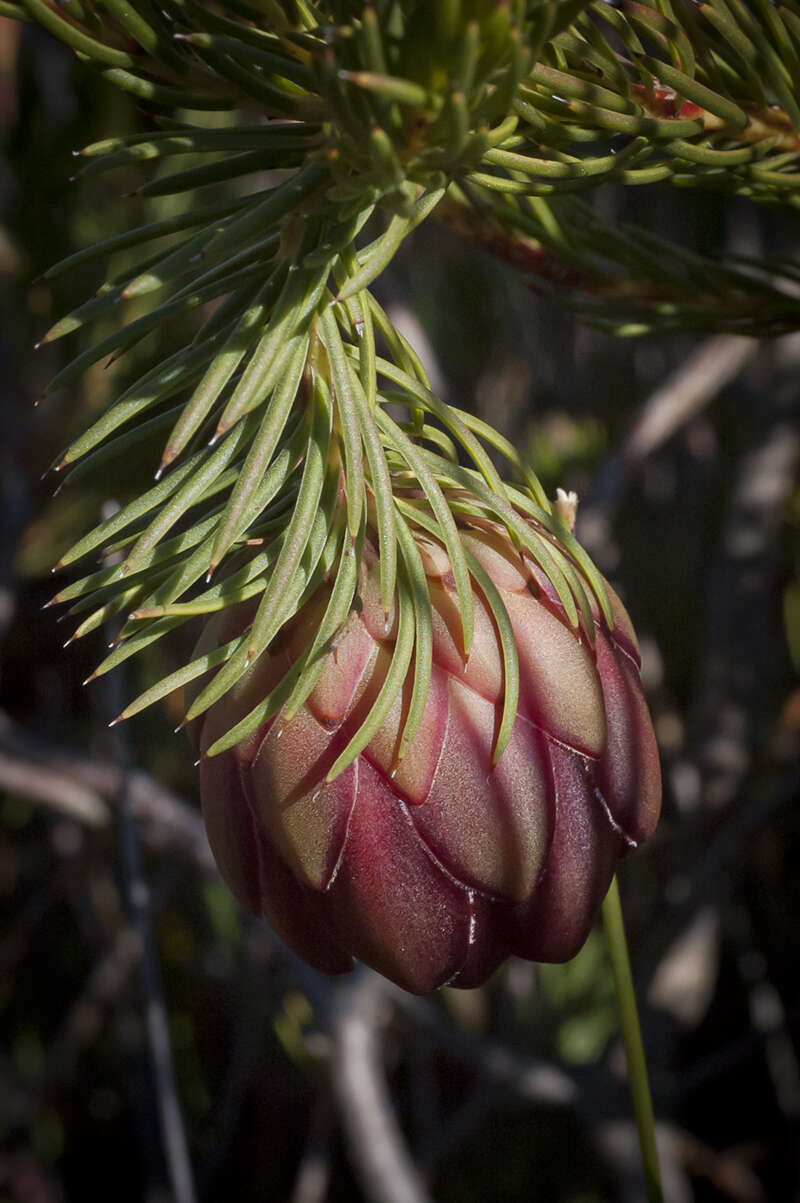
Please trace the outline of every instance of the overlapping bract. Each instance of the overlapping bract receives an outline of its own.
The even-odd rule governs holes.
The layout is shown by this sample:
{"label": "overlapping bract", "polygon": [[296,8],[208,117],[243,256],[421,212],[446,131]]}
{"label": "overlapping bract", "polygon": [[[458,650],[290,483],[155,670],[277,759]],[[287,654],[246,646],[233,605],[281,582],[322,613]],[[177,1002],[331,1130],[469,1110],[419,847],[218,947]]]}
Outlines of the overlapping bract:
{"label": "overlapping bract", "polygon": [[[346,971],[357,957],[414,993],[430,991],[446,983],[467,988],[482,983],[509,954],[550,962],[568,959],[581,947],[620,856],[651,834],[659,814],[660,780],[655,742],[639,679],[637,642],[625,610],[612,592],[613,631],[595,610],[594,647],[584,627],[574,630],[546,576],[494,523],[462,525],[459,538],[499,592],[514,632],[520,671],[518,710],[508,742],[496,765],[492,760],[505,687],[503,659],[494,617],[480,588],[473,584],[475,627],[471,655],[463,659],[460,615],[448,558],[441,545],[418,536],[433,612],[433,664],[422,723],[402,759],[396,756],[412,691],[412,673],[365,750],[329,781],[331,768],[374,704],[392,656],[398,617],[383,612],[375,564],[363,573],[357,601],[329,654],[316,686],[290,722],[280,713],[231,750],[200,761],[201,791],[209,837],[223,875],[243,905],[266,916],[277,932],[312,965],[331,974]],[[312,639],[327,601],[324,587],[270,651],[201,720],[195,733],[203,752],[269,692]],[[245,629],[252,614],[240,608],[210,621],[197,651],[206,653]]]}
{"label": "overlapping bract", "polygon": [[[54,466],[74,479],[164,432],[156,485],[129,501],[61,556],[62,568],[96,551],[120,557],[58,592],[82,618],[73,638],[127,615],[99,676],[196,615],[218,614],[198,655],[132,701],[120,719],[209,674],[186,713],[202,727],[204,789],[210,830],[224,871],[244,901],[261,910],[316,964],[336,971],[357,955],[415,990],[481,981],[505,954],[565,958],[579,945],[619,854],[653,827],[659,791],[653,739],[636,677],[634,645],[622,610],[615,628],[604,585],[530,469],[500,434],[433,395],[420,362],[368,290],[408,235],[435,210],[479,218],[492,241],[555,258],[607,304],[635,268],[664,303],[661,320],[697,291],[698,265],[682,257],[676,281],[645,236],[577,237],[584,217],[561,193],[615,179],[631,184],[685,175],[760,195],[793,194],[798,177],[772,102],[782,99],[780,72],[772,92],[709,78],[707,37],[688,43],[680,22],[686,3],[617,7],[580,0],[457,0],[449,4],[289,0],[81,4],[65,14],[45,0],[24,0],[24,10],[101,68],[109,80],[178,118],[157,129],[95,144],[81,152],[89,173],[151,159],[159,174],[138,190],[144,197],[191,196],[176,214],[125,232],[55,268],[156,243],[161,250],[119,273],[44,336],[48,343],[112,315],[117,327],[60,370],[50,388],[70,386],[94,361],[130,352],[165,323],[202,315],[194,338],[130,383]],[[783,294],[740,276],[739,290],[762,299],[760,322],[785,322]],[[757,65],[778,41],[786,64],[798,58],[790,30],[778,20],[754,46]],[[379,561],[357,589],[358,564],[371,549]],[[515,484],[502,480],[489,448],[506,460]],[[731,291],[723,269],[703,284]],[[222,189],[216,203],[195,205],[209,187]],[[161,171],[176,154],[191,166]],[[381,617],[395,597],[394,625]],[[262,173],[286,168],[278,183]]]}

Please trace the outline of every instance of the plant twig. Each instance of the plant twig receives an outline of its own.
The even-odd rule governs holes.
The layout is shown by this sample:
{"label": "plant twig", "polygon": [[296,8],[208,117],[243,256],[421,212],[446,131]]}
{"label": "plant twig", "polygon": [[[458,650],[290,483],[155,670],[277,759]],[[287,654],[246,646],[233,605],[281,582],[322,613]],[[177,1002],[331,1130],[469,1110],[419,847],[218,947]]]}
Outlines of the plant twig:
{"label": "plant twig", "polygon": [[[175,1203],[196,1203],[196,1191],[173,1062],[166,1007],[152,923],[150,887],[144,870],[137,818],[133,808],[128,781],[130,750],[126,734],[116,730],[111,733],[121,771],[118,805],[119,854],[122,889],[132,926],[141,950],[140,972],[145,1001],[145,1019],[153,1083],[168,1174]],[[109,679],[108,700],[113,713],[119,713],[125,674],[119,673]]]}
{"label": "plant twig", "polygon": [[323,1203],[327,1195],[331,1173],[331,1135],[334,1119],[333,1109],[327,1088],[323,1087],[317,1097],[311,1115],[308,1135],[292,1193],[291,1203]]}
{"label": "plant twig", "polygon": [[722,334],[706,340],[643,402],[618,450],[608,457],[593,483],[592,490],[579,509],[577,530],[581,540],[602,566],[611,568],[619,555],[611,537],[615,519],[633,480],[646,461],[718,396],[742,371],[760,346],[756,340],[736,335]]}
{"label": "plant twig", "polygon": [[493,1084],[531,1103],[549,1107],[576,1107],[579,1102],[579,1089],[576,1081],[564,1070],[554,1064],[526,1055],[499,1042],[476,1038],[454,1024],[446,1022],[429,1002],[388,985],[387,989],[396,1003],[415,1025],[434,1037],[438,1045],[452,1056],[471,1066]]}
{"label": "plant twig", "polygon": [[406,1145],[390,1099],[381,1064],[378,1030],[382,1002],[386,1000],[379,977],[363,969],[339,986],[331,1021],[333,1040],[333,1086],[341,1111],[353,1158],[358,1168],[365,1193],[371,1203],[431,1203]]}
{"label": "plant twig", "polygon": [[655,1135],[655,1122],[644,1050],[633,983],[617,880],[615,876],[603,904],[603,916],[620,1015],[622,1035],[626,1053],[631,1093],[640,1146],[647,1193],[648,1203],[663,1203],[663,1197],[658,1154]]}
{"label": "plant twig", "polygon": [[[121,795],[123,774],[119,765],[108,760],[84,756],[34,735],[0,710],[0,785],[83,824],[100,828],[109,826]],[[200,815],[182,798],[174,794],[141,770],[129,770],[124,774],[130,803],[140,825],[141,833],[149,845],[162,851],[174,851],[188,858],[204,872],[216,874],[216,867],[209,847]]]}

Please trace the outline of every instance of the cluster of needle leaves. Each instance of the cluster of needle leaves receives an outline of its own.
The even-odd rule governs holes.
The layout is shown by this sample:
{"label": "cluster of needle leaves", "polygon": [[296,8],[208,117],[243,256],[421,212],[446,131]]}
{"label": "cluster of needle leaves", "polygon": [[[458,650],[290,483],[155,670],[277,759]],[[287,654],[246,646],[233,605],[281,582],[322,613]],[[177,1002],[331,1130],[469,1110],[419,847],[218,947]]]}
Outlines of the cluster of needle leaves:
{"label": "cluster of needle leaves", "polygon": [[[283,707],[290,717],[314,686],[338,631],[357,599],[365,543],[378,550],[383,608],[398,610],[391,668],[368,720],[334,767],[338,772],[367,744],[411,672],[413,687],[401,744],[412,738],[421,720],[431,670],[432,610],[417,538],[424,534],[446,548],[461,606],[463,655],[470,651],[474,587],[493,611],[505,658],[505,709],[494,753],[502,752],[516,711],[517,663],[510,625],[498,595],[459,537],[464,524],[492,522],[528,553],[550,580],[573,627],[591,641],[594,611],[612,622],[602,581],[537,480],[500,433],[435,396],[415,352],[389,320],[370,288],[417,225],[435,215],[541,277],[587,318],[622,333],[680,327],[778,333],[797,327],[797,268],[790,263],[712,263],[643,231],[604,224],[578,194],[606,183],[716,188],[764,203],[797,204],[800,197],[800,8],[796,2],[661,0],[621,5],[580,0],[376,0],[372,5],[298,0],[60,0],[0,0],[0,13],[39,22],[112,84],[140,98],[152,116],[151,129],[88,146],[80,152],[84,175],[142,163],[141,197],[173,197],[173,213],[81,250],[47,274],[135,251],[135,266],[109,274],[95,294],[55,324],[42,342],[101,324],[106,331],[60,370],[47,391],[72,387],[90,365],[127,352],[195,313],[195,331],[166,359],[157,355],[53,465],[68,480],[108,470],[159,436],[163,449],[153,485],[80,539],[60,560],[61,569],[99,555],[102,562],[56,594],[77,618],[76,638],[114,619],[123,625],[99,676],[193,618],[258,599],[249,631],[164,678],[125,709],[126,718],[182,685],[205,678],[186,720],[201,714],[227,691],[323,584],[329,598],[317,635],[268,698],[209,751],[222,752]],[[511,485],[495,469],[498,458],[507,462]]]}

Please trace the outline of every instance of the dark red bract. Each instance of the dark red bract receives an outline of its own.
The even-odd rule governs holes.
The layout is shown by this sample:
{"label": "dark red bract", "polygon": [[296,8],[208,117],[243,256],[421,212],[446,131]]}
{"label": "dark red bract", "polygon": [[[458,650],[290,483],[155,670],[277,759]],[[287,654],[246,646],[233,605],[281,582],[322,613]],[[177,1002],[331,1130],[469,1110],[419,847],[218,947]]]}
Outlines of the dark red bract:
{"label": "dark red bract", "polygon": [[[412,992],[428,992],[442,985],[479,986],[509,954],[540,961],[568,960],[582,946],[620,856],[651,834],[660,810],[660,778],[656,745],[639,678],[636,640],[627,613],[612,593],[616,624],[610,632],[597,613],[595,646],[571,628],[553,589],[532,562],[521,556],[499,530],[469,528],[461,536],[501,591],[517,640],[521,680],[518,712],[510,742],[494,769],[490,759],[503,699],[503,664],[494,619],[476,587],[474,645],[466,668],[460,650],[460,617],[449,561],[440,547],[420,540],[434,611],[434,665],[424,718],[413,744],[399,765],[395,757],[411,680],[367,749],[334,781],[325,785],[326,773],[373,704],[389,663],[395,634],[392,618],[385,623],[373,570],[367,576],[359,612],[352,611],[316,687],[296,716],[285,724],[280,715],[231,751],[201,761],[201,795],[209,837],[222,874],[242,904],[265,917],[284,940],[311,964],[328,973],[345,972],[356,957]],[[312,636],[327,598],[323,590],[282,638],[202,720],[198,739],[205,750],[266,695]],[[231,638],[248,619],[229,610],[209,624],[201,642],[204,651]]]}

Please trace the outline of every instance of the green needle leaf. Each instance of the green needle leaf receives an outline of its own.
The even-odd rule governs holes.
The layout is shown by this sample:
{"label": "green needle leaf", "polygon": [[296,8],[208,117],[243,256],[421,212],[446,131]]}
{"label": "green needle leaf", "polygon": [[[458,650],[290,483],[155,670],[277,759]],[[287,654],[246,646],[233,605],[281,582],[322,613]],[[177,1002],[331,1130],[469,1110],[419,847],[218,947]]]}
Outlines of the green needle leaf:
{"label": "green needle leaf", "polygon": [[493,618],[499,635],[503,662],[504,680],[503,713],[493,748],[492,764],[496,765],[503,753],[512,733],[517,713],[519,689],[519,665],[515,635],[503,600],[495,584],[472,554],[466,552],[470,572],[484,596]]}
{"label": "green needle leaf", "polygon": [[109,541],[112,537],[125,529],[138,519],[164,504],[169,497],[178,489],[183,481],[198,467],[200,460],[199,454],[177,468],[170,476],[122,508],[113,516],[101,523],[64,553],[57,564],[59,569],[81,558]]}
{"label": "green needle leaf", "polygon": [[44,0],[24,0],[25,6],[30,14],[41,25],[77,52],[97,62],[123,68],[136,66],[136,58],[126,52],[110,47],[87,34],[76,25],[62,17],[57,10]]}
{"label": "green needle leaf", "polygon": [[369,285],[385,268],[394,256],[405,238],[432,212],[444,194],[445,188],[438,188],[422,196],[413,203],[411,217],[394,216],[385,233],[368,247],[361,265],[340,290],[336,298],[337,302],[341,302],[353,296]]}
{"label": "green needle leaf", "polygon": [[160,177],[141,186],[137,191],[138,195],[151,197],[175,195],[202,187],[238,178],[245,175],[276,168],[297,166],[302,160],[302,152],[294,151],[289,154],[278,147],[266,148],[229,155],[215,162],[203,164]]}
{"label": "green needle leaf", "polygon": [[335,315],[329,308],[322,315],[321,321],[325,345],[332,373],[335,401],[344,446],[345,462],[345,492],[348,526],[351,538],[355,538],[361,524],[365,487],[363,465],[362,440],[354,396],[353,381]]}
{"label": "green needle leaf", "polygon": [[433,627],[432,610],[428,584],[419,550],[403,518],[399,514],[396,526],[399,544],[409,583],[414,611],[414,673],[410,699],[397,754],[398,762],[402,759],[419,728],[423,718],[431,677],[433,658]]}
{"label": "green needle leaf", "polygon": [[185,532],[161,543],[141,565],[138,573],[125,576],[122,563],[116,564],[99,570],[82,578],[61,590],[49,604],[63,603],[85,595],[102,597],[104,588],[113,588],[124,580],[124,585],[136,583],[140,577],[145,578],[150,568],[174,561],[201,541],[216,522],[216,516],[212,516],[202,522],[197,524]]}
{"label": "green needle leaf", "polygon": [[107,439],[94,451],[83,458],[79,464],[66,474],[63,480],[63,485],[70,485],[94,472],[109,460],[131,450],[173,424],[176,416],[182,407],[178,405],[146,421],[139,423],[131,429],[113,439]]}
{"label": "green needle leaf", "polygon": [[136,586],[118,594],[110,600],[99,607],[75,629],[65,645],[73,643],[104,624],[107,620],[123,610],[127,610],[141,595],[142,586]]}
{"label": "green needle leaf", "polygon": [[474,627],[474,616],[471,586],[463,550],[451,509],[426,461],[427,457],[380,408],[377,412],[378,427],[389,446],[395,448],[417,478],[422,489],[440,526],[440,537],[446,548],[450,559],[460,605],[464,658],[468,658],[472,642]]}
{"label": "green needle leaf", "polygon": [[190,477],[175,493],[174,497],[163,507],[144,533],[138,539],[126,559],[126,571],[135,571],[142,558],[150,552],[168,530],[195,504],[222,486],[221,477],[235,455],[253,434],[256,422],[251,418],[242,423],[229,434],[219,447],[211,452],[205,451],[198,456]]}
{"label": "green needle leaf", "polygon": [[[319,379],[314,381],[314,413],[301,482],[293,515],[286,529],[284,542],[263,601],[253,620],[248,651],[248,660],[254,659],[267,647],[278,628],[275,617],[280,611],[280,599],[287,589],[308,544],[315,521],[322,520],[326,531],[331,523],[333,506],[338,489],[338,471],[328,465],[332,415],[329,398]],[[323,498],[323,484],[328,497]]]}
{"label": "green needle leaf", "polygon": [[[287,701],[296,685],[300,680],[307,663],[307,654],[303,654],[293,663],[283,678],[263,700],[207,750],[206,755],[210,757],[216,756],[239,743],[276,714]],[[318,587],[320,577],[328,569],[327,558],[323,554],[322,573],[299,574],[293,582],[287,612],[295,613],[309,598]],[[338,532],[332,532],[325,549],[335,548],[338,541]],[[236,654],[241,655],[241,646]],[[315,525],[319,526],[319,515]]]}
{"label": "green needle leaf", "polygon": [[390,665],[382,685],[367,717],[349,741],[328,772],[325,781],[329,783],[345,770],[368,744],[385,720],[403,686],[413,653],[415,640],[415,610],[411,591],[404,569],[398,573],[397,603],[398,607],[398,631]]}
{"label": "green needle leaf", "polygon": [[286,703],[282,721],[287,724],[294,716],[310,694],[317,682],[331,653],[330,645],[345,622],[350,611],[356,588],[363,541],[361,534],[354,544],[348,538],[342,541],[339,565],[331,594],[318,630],[313,640],[303,655],[303,669]]}
{"label": "green needle leaf", "polygon": [[[288,668],[285,674],[265,698],[229,731],[215,741],[205,752],[205,757],[212,758],[223,753],[244,740],[255,730],[264,725],[279,712],[289,697],[303,669],[303,661],[299,659]],[[191,721],[187,716],[183,723]],[[232,663],[230,657],[226,663]]]}
{"label": "green needle leaf", "polygon": [[108,257],[122,250],[206,223],[212,223],[233,214],[253,201],[253,196],[214,205],[193,207],[189,211],[132,229],[85,247],[46,270],[42,279],[51,280],[97,258]]}
{"label": "green needle leaf", "polygon": [[[222,696],[227,689],[239,679],[243,672],[266,648],[285,620],[296,612],[296,607],[305,586],[305,578],[299,571],[300,562],[311,540],[315,525],[325,533],[330,525],[330,515],[321,501],[326,469],[327,448],[330,440],[330,408],[319,381],[315,381],[314,420],[308,443],[300,487],[292,516],[284,531],[282,548],[271,574],[269,583],[261,600],[245,645],[195,700],[188,713],[190,719],[196,717]],[[334,481],[333,493],[339,481]]]}
{"label": "green needle leaf", "polygon": [[[258,524],[259,533],[264,536],[277,528],[279,533],[286,520],[286,510],[293,505],[297,489],[287,485],[296,457],[291,443],[282,450],[265,476],[257,500],[264,510],[263,517],[266,521]],[[208,529],[203,522],[197,526],[209,531],[209,537],[195,541],[196,549],[193,554],[179,564],[174,573],[143,602],[143,606],[155,607],[170,604],[184,595],[187,590],[201,578],[206,577],[220,512],[217,510]],[[268,510],[263,508],[276,498]]]}
{"label": "green needle leaf", "polygon": [[[424,462],[441,474],[442,478],[474,494],[519,543],[527,549],[546,574],[556,590],[571,625],[577,629],[579,622],[575,599],[562,567],[554,555],[553,545],[542,534],[523,519],[511,504],[488,488],[478,473],[453,464],[432,452],[420,451]],[[453,510],[459,510],[460,499],[452,498],[449,503]],[[534,506],[526,497],[525,504],[529,511]]]}
{"label": "green needle leaf", "polygon": [[219,438],[241,417],[263,401],[271,389],[279,372],[286,344],[294,335],[306,330],[324,292],[328,274],[327,269],[306,270],[299,268],[291,272],[275,305],[268,328],[260,340],[219,421],[215,438]]}
{"label": "green needle leaf", "polygon": [[[503,712],[494,745],[492,763],[496,764],[504,751],[512,732],[517,712],[519,688],[519,665],[515,635],[505,605],[497,588],[476,558],[465,548],[465,555],[470,573],[483,594],[495,622],[500,640],[504,671],[504,693]],[[433,536],[438,538],[435,524],[422,508],[397,498],[398,509],[407,516],[409,520]],[[404,741],[411,737],[404,734]],[[428,682],[431,676],[428,670]]]}
{"label": "green needle leaf", "polygon": [[376,422],[376,408],[370,405],[362,388],[360,378],[356,377],[353,368],[349,364],[353,386],[353,398],[357,419],[364,445],[369,473],[369,485],[372,493],[379,544],[379,567],[382,603],[385,615],[389,613],[395,589],[397,557],[394,498],[389,470]]}
{"label": "green needle leaf", "polygon": [[126,720],[164,698],[179,688],[183,688],[210,670],[224,663],[232,655],[240,641],[241,637],[237,637],[211,652],[196,658],[181,668],[169,674],[129,703],[114,722]]}
{"label": "green needle leaf", "polygon": [[[222,111],[234,108],[237,102],[229,96],[220,95],[217,89],[210,90],[207,94],[192,93],[186,90],[163,84],[120,68],[112,67],[102,71],[103,77],[121,90],[151,104],[171,109],[182,109],[206,111]],[[38,4],[43,0],[36,0]]]}
{"label": "green needle leaf", "polygon": [[153,406],[173,396],[200,372],[203,366],[221,344],[221,335],[198,348],[184,348],[145,374],[126,389],[104,415],[67,449],[59,464],[59,468],[73,462],[92,450],[116,429]]}
{"label": "green needle leaf", "polygon": [[114,669],[187,621],[188,617],[176,616],[157,620],[147,626],[144,630],[120,643],[96,668],[88,679],[86,683],[106,674]]}
{"label": "green needle leaf", "polygon": [[425,409],[434,414],[446,429],[450,431],[470,456],[489,487],[501,496],[505,496],[505,486],[485,450],[459,416],[443,401],[417,380],[403,372],[390,362],[378,356],[377,363],[378,372],[399,385]]}
{"label": "green needle leaf", "polygon": [[47,389],[48,393],[72,384],[79,378],[86,369],[107,355],[120,354],[133,346],[144,337],[160,327],[170,318],[183,316],[224,292],[232,291],[235,286],[245,281],[250,280],[263,271],[262,265],[256,264],[233,274],[224,280],[216,281],[202,288],[180,294],[149,313],[125,325],[77,356],[52,379]]}
{"label": "green needle leaf", "polygon": [[301,336],[290,341],[281,360],[280,382],[273,395],[245,459],[230,498],[220,522],[209,566],[209,575],[213,573],[233,543],[258,515],[252,504],[283,435],[293,407],[305,366],[308,347],[308,338]]}
{"label": "green needle leaf", "polygon": [[208,415],[257,336],[258,329],[282,285],[285,278],[285,269],[278,267],[266,284],[256,290],[251,303],[236,321],[217,355],[213,359],[183,410],[181,417],[170,434],[163,455],[159,471],[163,471],[180,453]]}

